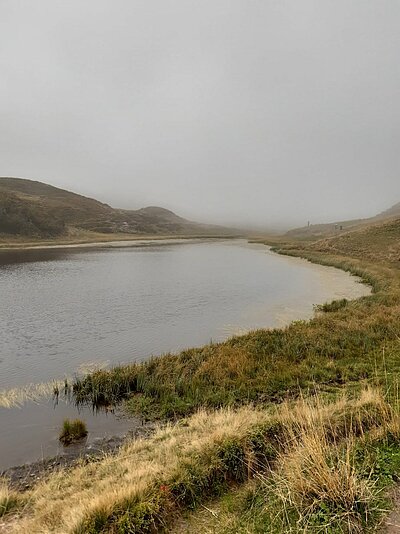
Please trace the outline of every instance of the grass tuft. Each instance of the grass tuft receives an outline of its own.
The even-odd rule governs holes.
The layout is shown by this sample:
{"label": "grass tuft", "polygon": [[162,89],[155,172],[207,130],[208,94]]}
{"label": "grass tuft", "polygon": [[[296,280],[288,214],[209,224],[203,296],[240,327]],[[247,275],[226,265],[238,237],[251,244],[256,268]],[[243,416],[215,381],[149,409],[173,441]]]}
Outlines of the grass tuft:
{"label": "grass tuft", "polygon": [[1,518],[12,513],[15,513],[21,510],[25,503],[25,500],[22,494],[16,491],[13,491],[9,486],[7,481],[3,479],[0,479],[0,518]]}
{"label": "grass tuft", "polygon": [[78,419],[70,421],[69,419],[65,419],[59,436],[59,441],[64,445],[68,445],[74,442],[79,441],[85,438],[88,433],[86,425],[82,420]]}

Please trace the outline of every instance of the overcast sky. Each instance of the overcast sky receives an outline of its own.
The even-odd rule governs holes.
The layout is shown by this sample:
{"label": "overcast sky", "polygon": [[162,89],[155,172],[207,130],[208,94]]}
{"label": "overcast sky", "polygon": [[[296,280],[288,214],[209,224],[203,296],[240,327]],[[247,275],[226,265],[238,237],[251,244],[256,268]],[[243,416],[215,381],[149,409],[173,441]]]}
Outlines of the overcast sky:
{"label": "overcast sky", "polygon": [[187,217],[202,221],[270,226],[299,224],[372,215],[400,200],[400,1],[391,0],[0,0],[0,175],[32,178],[92,196],[117,207],[136,208],[148,205],[166,206]]}

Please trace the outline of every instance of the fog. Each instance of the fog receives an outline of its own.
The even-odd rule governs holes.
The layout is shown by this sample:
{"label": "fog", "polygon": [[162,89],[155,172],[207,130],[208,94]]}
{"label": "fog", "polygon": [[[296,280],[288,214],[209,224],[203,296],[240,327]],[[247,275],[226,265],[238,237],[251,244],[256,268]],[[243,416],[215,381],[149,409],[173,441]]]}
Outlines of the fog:
{"label": "fog", "polygon": [[116,207],[134,208],[159,204],[191,219],[205,222],[273,227],[369,216],[400,201],[400,60],[400,2],[389,0],[146,0],[0,0],[0,175],[36,179],[100,199]]}

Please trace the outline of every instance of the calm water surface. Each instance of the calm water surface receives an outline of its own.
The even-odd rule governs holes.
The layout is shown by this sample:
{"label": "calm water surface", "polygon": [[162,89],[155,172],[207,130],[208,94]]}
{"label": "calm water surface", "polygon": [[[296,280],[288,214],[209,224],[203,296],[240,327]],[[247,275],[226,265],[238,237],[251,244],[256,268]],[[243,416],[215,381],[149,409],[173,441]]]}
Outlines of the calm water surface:
{"label": "calm water surface", "polygon": [[[252,246],[241,240],[176,244],[152,244],[148,246],[94,249],[55,249],[0,252],[0,390],[71,375],[93,362],[112,364],[144,360],[150,356],[223,339],[231,335],[258,327],[279,326],[293,319],[309,317],[312,313],[314,304],[340,297],[355,297],[369,292],[352,277],[338,270],[313,265],[301,260],[274,255],[264,246]],[[72,407],[53,409],[45,403],[40,407],[31,405],[18,411],[0,408],[0,423],[2,430],[0,441],[0,467],[35,459],[45,453],[56,453],[56,432],[64,416]],[[95,437],[105,432],[105,426],[95,431],[96,424],[92,417],[91,435]],[[107,428],[116,431],[108,419]]]}

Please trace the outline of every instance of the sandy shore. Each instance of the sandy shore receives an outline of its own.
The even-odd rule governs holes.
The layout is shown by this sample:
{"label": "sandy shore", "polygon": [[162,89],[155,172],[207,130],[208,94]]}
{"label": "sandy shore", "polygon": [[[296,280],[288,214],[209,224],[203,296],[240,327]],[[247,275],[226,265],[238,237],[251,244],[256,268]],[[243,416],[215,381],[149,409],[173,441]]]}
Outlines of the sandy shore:
{"label": "sandy shore", "polygon": [[103,236],[99,239],[80,239],[64,241],[59,240],[55,241],[25,242],[14,241],[14,242],[0,242],[0,251],[40,249],[87,248],[122,247],[130,247],[151,245],[155,243],[162,245],[195,242],[202,242],[207,241],[244,238],[241,236],[231,236],[227,235],[211,236],[202,235],[198,236],[138,236],[134,237],[130,236],[113,236],[109,238]]}

